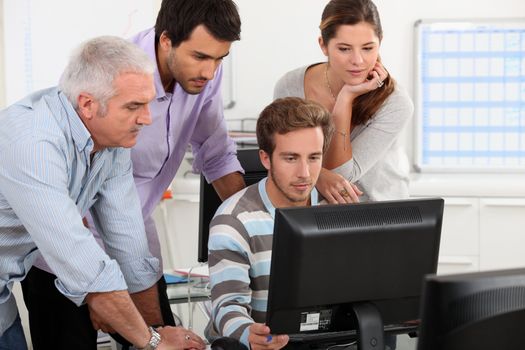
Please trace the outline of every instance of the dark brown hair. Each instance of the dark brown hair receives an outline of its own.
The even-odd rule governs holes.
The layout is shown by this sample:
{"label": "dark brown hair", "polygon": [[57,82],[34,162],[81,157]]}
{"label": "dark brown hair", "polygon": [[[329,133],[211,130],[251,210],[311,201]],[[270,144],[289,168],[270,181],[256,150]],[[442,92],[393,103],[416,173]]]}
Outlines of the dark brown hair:
{"label": "dark brown hair", "polygon": [[236,5],[232,0],[163,0],[157,18],[155,26],[155,37],[157,43],[163,31],[166,31],[173,47],[179,46],[181,42],[187,40],[195,28],[199,25],[203,24],[215,39],[230,42],[240,40],[241,22]]}
{"label": "dark brown hair", "polygon": [[[383,32],[378,12],[374,3],[369,0],[331,0],[324,9],[320,26],[321,34],[324,44],[327,45],[330,40],[335,37],[337,29],[342,25],[354,25],[363,22],[370,24],[373,28],[375,33],[381,42],[383,36]],[[357,97],[354,101],[352,107],[352,124],[357,125],[364,124],[374,115],[384,102],[389,95],[394,91],[395,81],[389,74],[384,81],[384,86]]]}
{"label": "dark brown hair", "polygon": [[328,147],[333,131],[333,126],[331,116],[327,109],[316,102],[296,97],[288,97],[275,100],[262,111],[257,121],[256,132],[259,148],[271,156],[275,148],[275,144],[274,137],[275,133],[283,134],[300,129],[309,128],[321,127],[324,136],[323,147],[323,153]]}

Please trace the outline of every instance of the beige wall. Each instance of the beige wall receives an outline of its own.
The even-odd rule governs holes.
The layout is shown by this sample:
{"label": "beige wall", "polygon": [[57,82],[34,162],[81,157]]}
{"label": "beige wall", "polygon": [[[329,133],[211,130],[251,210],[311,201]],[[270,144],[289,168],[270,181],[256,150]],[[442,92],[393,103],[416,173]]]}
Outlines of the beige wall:
{"label": "beige wall", "polygon": [[4,64],[3,59],[4,61],[3,53],[5,49],[4,47],[3,38],[3,29],[4,25],[3,20],[3,0],[0,0],[0,109],[4,107],[5,105],[5,90],[4,83],[5,85],[4,72]]}

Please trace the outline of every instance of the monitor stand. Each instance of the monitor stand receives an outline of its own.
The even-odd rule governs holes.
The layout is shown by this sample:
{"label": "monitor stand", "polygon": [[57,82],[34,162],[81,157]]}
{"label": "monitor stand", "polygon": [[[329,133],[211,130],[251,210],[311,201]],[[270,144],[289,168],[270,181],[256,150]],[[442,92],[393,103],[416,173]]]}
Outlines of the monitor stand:
{"label": "monitor stand", "polygon": [[358,350],[384,350],[385,347],[384,342],[384,328],[381,314],[375,305],[369,302],[363,302],[361,303],[354,303],[352,307],[357,319],[358,327],[357,333],[358,339]]}

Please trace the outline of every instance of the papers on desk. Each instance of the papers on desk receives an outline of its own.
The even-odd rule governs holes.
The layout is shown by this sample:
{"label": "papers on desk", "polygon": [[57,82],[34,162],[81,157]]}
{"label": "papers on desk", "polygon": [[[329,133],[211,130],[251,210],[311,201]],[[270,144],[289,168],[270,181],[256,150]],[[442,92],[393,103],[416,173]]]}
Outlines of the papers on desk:
{"label": "papers on desk", "polygon": [[244,145],[252,145],[256,146],[257,144],[256,132],[233,131],[229,131],[229,135],[237,144]]}
{"label": "papers on desk", "polygon": [[191,268],[185,268],[175,269],[174,271],[178,274],[182,275],[183,276],[187,276],[189,275],[191,271],[191,276],[189,277],[209,277],[209,272],[208,265],[201,265],[203,266],[199,266]]}
{"label": "papers on desk", "polygon": [[188,280],[187,276],[179,276],[171,274],[164,273],[164,277],[166,281],[167,284],[188,283]]}
{"label": "papers on desk", "polygon": [[209,275],[207,265],[202,266],[197,266],[191,269],[191,275],[188,277],[188,272],[191,268],[186,268],[176,269],[166,274],[176,277],[184,279],[189,282],[185,283],[180,283],[168,284],[167,293],[171,304],[176,303],[187,302],[189,293],[189,298],[194,301],[208,301],[210,298]]}

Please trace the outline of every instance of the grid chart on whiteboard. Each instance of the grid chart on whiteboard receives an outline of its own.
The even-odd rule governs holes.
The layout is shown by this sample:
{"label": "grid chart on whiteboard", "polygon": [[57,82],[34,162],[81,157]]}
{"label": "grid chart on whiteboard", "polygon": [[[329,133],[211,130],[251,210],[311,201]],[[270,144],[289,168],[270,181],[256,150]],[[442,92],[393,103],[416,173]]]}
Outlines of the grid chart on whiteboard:
{"label": "grid chart on whiteboard", "polygon": [[428,24],[422,24],[419,33],[418,68],[419,100],[418,165],[422,169],[525,169],[525,21],[517,26],[510,27],[502,25],[480,24],[458,27]]}

